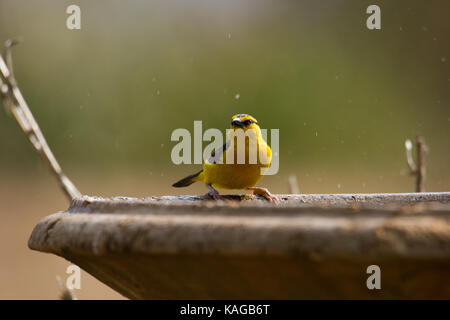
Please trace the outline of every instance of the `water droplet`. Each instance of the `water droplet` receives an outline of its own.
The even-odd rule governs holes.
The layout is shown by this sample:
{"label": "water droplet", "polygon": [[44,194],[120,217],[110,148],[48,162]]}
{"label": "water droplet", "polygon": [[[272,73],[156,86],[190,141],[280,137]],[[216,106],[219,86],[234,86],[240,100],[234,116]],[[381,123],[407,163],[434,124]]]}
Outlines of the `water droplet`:
{"label": "water droplet", "polygon": [[446,57],[442,57],[441,59],[441,63],[442,61],[443,63],[447,61]]}
{"label": "water droplet", "polygon": [[341,188],[341,184],[339,184],[337,186],[339,190]]}
{"label": "water droplet", "polygon": [[315,134],[316,138],[318,136],[318,132],[316,130]]}
{"label": "water droplet", "polygon": [[161,144],[161,148],[165,147],[164,146],[164,144]]}
{"label": "water droplet", "polygon": [[156,95],[160,95],[160,90],[158,89],[156,93],[158,94]]}
{"label": "water droplet", "polygon": [[232,37],[231,33],[228,33],[228,39],[231,39],[231,35]]}
{"label": "water droplet", "polygon": [[240,95],[238,92],[235,96],[235,99],[238,99],[236,100],[240,99]]}

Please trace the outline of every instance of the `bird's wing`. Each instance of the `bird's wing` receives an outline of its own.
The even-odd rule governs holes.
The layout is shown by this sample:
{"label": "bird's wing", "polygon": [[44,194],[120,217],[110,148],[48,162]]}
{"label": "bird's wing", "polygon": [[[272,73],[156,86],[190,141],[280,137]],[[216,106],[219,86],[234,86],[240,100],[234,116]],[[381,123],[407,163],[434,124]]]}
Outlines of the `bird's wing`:
{"label": "bird's wing", "polygon": [[209,163],[216,164],[220,159],[224,152],[228,149],[230,145],[230,141],[227,141],[222,147],[212,151],[210,158],[208,160]]}

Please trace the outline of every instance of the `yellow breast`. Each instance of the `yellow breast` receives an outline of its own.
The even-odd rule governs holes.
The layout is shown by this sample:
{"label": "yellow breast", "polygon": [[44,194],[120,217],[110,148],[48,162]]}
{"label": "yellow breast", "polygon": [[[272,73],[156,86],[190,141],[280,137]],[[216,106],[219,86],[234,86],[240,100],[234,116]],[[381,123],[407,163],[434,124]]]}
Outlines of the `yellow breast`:
{"label": "yellow breast", "polygon": [[247,139],[244,148],[234,139],[230,140],[230,145],[221,158],[220,163],[213,163],[205,162],[203,170],[205,184],[211,184],[213,187],[227,189],[243,189],[254,186],[262,177],[264,173],[270,165],[271,157],[271,149],[259,134],[255,139]]}

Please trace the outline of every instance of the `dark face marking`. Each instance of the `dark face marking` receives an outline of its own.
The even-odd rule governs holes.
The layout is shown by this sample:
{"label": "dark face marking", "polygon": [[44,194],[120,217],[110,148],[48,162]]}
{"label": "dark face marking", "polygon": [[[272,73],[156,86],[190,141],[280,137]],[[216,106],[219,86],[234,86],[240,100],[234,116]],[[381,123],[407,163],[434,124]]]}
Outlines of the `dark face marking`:
{"label": "dark face marking", "polygon": [[244,123],[239,119],[235,119],[231,121],[231,125],[234,127],[238,127],[242,128],[244,127]]}
{"label": "dark face marking", "polygon": [[233,121],[232,119],[231,124],[234,128],[235,127],[243,128],[249,126],[254,123],[257,123],[257,121],[251,116],[247,114],[238,114],[234,116],[233,117]]}

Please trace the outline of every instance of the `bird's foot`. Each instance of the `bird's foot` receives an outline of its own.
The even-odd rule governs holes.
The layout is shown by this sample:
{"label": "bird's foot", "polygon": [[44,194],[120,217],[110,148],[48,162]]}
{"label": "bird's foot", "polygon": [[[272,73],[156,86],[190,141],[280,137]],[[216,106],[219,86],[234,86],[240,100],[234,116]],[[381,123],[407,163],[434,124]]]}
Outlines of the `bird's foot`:
{"label": "bird's foot", "polygon": [[205,194],[206,197],[209,197],[215,200],[223,200],[223,199],[219,194],[217,190],[212,187],[212,186],[209,185],[207,186],[211,191]]}
{"label": "bird's foot", "polygon": [[270,193],[268,189],[264,188],[254,187],[250,187],[252,188],[247,188],[247,190],[251,190],[253,195],[258,195],[262,196],[270,202],[277,202],[280,200],[276,196]]}
{"label": "bird's foot", "polygon": [[205,197],[209,197],[213,199],[214,200],[224,200],[222,199],[224,198],[217,193],[213,192],[209,192],[205,194]]}

